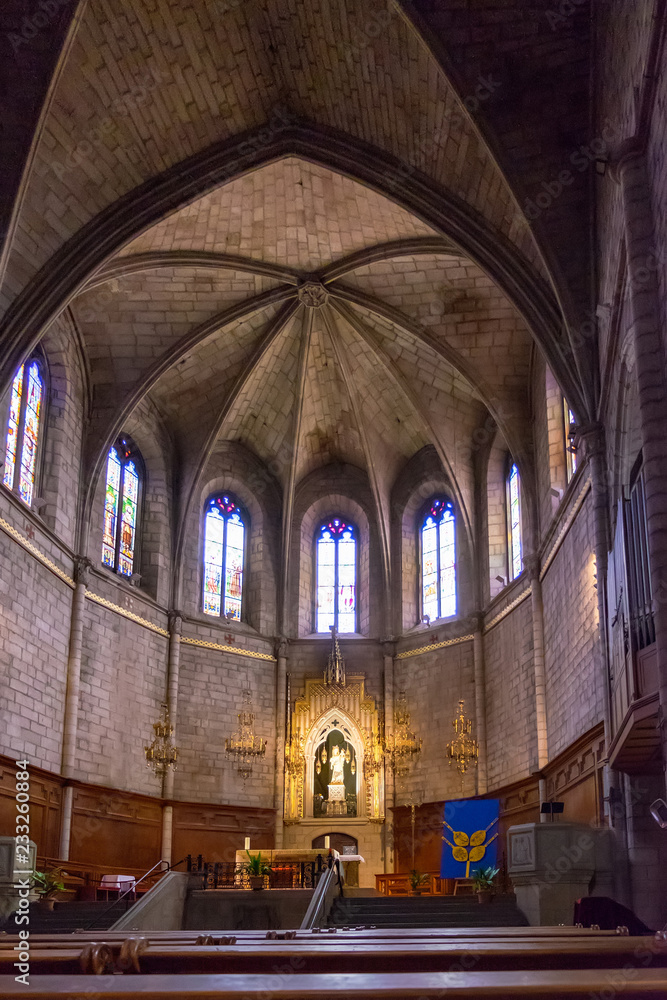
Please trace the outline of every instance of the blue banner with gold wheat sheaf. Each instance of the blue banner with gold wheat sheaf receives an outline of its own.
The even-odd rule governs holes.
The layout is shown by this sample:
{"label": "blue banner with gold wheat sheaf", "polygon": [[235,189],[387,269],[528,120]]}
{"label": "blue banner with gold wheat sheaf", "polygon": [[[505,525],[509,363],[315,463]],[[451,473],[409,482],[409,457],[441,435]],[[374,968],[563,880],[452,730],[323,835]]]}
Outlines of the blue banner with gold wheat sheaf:
{"label": "blue banner with gold wheat sheaf", "polygon": [[499,810],[500,804],[499,800],[487,799],[485,800],[456,800],[444,803],[443,836],[443,843],[441,867],[441,877],[458,879],[471,877],[476,869],[495,866],[497,857]]}

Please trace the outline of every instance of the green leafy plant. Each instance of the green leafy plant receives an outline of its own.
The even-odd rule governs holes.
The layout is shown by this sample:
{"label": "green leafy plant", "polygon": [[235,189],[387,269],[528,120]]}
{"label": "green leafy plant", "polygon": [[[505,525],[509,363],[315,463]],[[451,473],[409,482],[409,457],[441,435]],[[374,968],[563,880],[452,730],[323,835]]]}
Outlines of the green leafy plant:
{"label": "green leafy plant", "polygon": [[423,873],[416,869],[412,869],[409,873],[409,881],[412,891],[416,891],[429,884],[430,879],[428,873]]}
{"label": "green leafy plant", "polygon": [[494,889],[494,881],[500,870],[496,867],[490,866],[485,868],[480,868],[473,870],[471,874],[473,882],[473,890],[477,892],[485,892]]}
{"label": "green leafy plant", "polygon": [[61,876],[65,874],[60,868],[54,868],[43,872],[35,871],[32,876],[33,883],[35,890],[42,899],[47,899],[53,896],[58,892],[64,890],[65,886]]}
{"label": "green leafy plant", "polygon": [[246,851],[248,861],[244,863],[242,871],[249,876],[254,877],[258,877],[271,874],[273,868],[264,862],[260,851],[257,855],[253,855],[248,851]]}

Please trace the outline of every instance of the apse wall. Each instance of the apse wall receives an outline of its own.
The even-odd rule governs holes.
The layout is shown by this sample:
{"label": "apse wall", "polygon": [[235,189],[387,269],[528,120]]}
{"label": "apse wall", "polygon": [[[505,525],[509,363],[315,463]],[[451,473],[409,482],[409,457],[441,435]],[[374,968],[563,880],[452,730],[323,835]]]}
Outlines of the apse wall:
{"label": "apse wall", "polygon": [[0,490],[0,678],[0,752],[15,757],[25,757],[55,771],[60,770],[72,595],[72,559],[47,531],[38,527],[33,516],[25,511],[19,501],[14,501]]}
{"label": "apse wall", "polygon": [[599,640],[593,514],[591,494],[585,483],[581,490],[586,494],[578,513],[570,514],[571,524],[545,574],[542,583],[544,622],[547,720],[549,757],[553,758],[603,717],[603,703]]}
{"label": "apse wall", "polygon": [[[500,604],[493,605],[485,620],[484,647],[487,771],[489,791],[526,777],[537,768],[537,740],[533,654],[533,621],[529,584],[525,577],[520,577]],[[507,611],[516,600],[521,602],[512,610]]]}
{"label": "apse wall", "polygon": [[[174,793],[176,798],[203,802],[274,808],[274,792],[276,712],[275,689],[276,664],[272,644],[251,638],[242,644],[266,658],[255,658],[181,642],[178,709],[176,723],[180,753],[179,767],[175,774]],[[266,740],[266,756],[253,764],[252,778],[244,782],[224,753],[225,742],[238,728],[237,713],[241,711],[244,690],[250,690],[255,721],[255,734]],[[225,643],[224,637],[198,628],[195,623],[185,622],[183,638],[203,642]]]}
{"label": "apse wall", "polygon": [[[429,650],[405,657],[406,652],[415,652],[402,643],[398,643],[398,654],[394,663],[394,695],[404,689],[407,697],[407,706],[411,716],[411,727],[423,741],[422,751],[413,769],[397,786],[397,800],[399,804],[408,800],[418,792],[424,802],[460,797],[462,789],[460,773],[447,763],[447,744],[454,736],[452,721],[458,713],[459,700],[464,699],[464,710],[469,717],[475,718],[475,698],[473,644],[472,638],[442,648]],[[428,633],[417,646],[445,641],[448,633],[460,631],[460,625]],[[467,795],[474,795],[476,791],[475,773],[473,769],[466,777],[463,787]]]}
{"label": "apse wall", "polygon": [[96,574],[91,574],[89,593],[142,619],[146,624],[135,621],[94,599],[85,600],[76,768],[74,775],[80,779],[116,788],[156,795],[162,794],[160,783],[143,762],[143,747],[152,738],[152,727],[166,694],[168,638],[153,629],[166,632],[166,615],[140,597],[127,594],[124,589]]}

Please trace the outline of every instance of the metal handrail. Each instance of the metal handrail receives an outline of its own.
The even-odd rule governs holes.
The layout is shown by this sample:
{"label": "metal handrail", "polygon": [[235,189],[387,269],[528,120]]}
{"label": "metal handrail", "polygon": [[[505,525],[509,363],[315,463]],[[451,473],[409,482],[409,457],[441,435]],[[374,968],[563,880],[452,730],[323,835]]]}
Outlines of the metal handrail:
{"label": "metal handrail", "polygon": [[147,878],[161,865],[167,865],[162,873],[169,871],[181,864],[186,859],[180,859],[182,860],[172,865],[163,860],[159,861],[143,875],[129,888],[125,890],[101,913],[96,915],[94,919],[83,928],[84,931],[90,930],[99,919],[108,913],[130,893],[136,891],[136,887]]}
{"label": "metal handrail", "polygon": [[335,880],[337,884],[341,886],[341,895],[343,880],[339,860],[330,857],[327,870],[320,878],[300,927],[301,930],[309,930],[315,926],[320,917],[320,912],[325,904],[328,892]]}

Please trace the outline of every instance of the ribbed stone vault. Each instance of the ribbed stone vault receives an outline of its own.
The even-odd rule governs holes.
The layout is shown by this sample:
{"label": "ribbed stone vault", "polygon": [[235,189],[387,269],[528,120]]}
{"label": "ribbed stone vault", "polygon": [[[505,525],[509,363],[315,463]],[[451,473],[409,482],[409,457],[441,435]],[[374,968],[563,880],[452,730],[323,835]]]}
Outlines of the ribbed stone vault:
{"label": "ribbed stone vault", "polygon": [[517,457],[528,460],[530,443],[526,438],[531,337],[521,316],[498,286],[457,248],[394,202],[333,171],[290,156],[224,186],[157,223],[107,261],[68,306],[81,337],[91,381],[92,409],[84,447],[91,501],[110,443],[147,400],[159,415],[179,454],[180,524],[184,523],[212,454],[221,442],[237,442],[272,471],[290,505],[299,482],[320,468],[337,462],[363,470],[371,485],[378,523],[388,538],[390,493],[402,469],[426,445],[434,446],[470,527],[472,520],[473,477],[470,440],[491,413]]}

